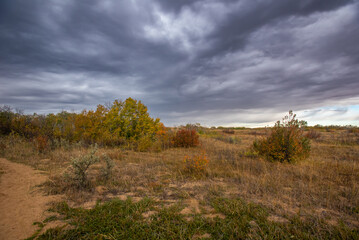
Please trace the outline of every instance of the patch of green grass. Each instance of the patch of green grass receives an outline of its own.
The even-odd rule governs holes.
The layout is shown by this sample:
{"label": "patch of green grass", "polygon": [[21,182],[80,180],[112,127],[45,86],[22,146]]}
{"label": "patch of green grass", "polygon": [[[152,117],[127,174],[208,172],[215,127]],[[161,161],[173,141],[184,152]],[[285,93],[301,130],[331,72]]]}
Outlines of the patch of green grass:
{"label": "patch of green grass", "polygon": [[[240,199],[229,199],[217,198],[210,200],[210,204],[218,212],[223,214],[225,218],[207,218],[200,214],[191,215],[190,219],[180,213],[183,207],[179,204],[168,207],[162,206],[150,199],[144,199],[136,203],[129,198],[125,201],[119,200],[113,200],[102,204],[98,203],[93,209],[71,208],[65,203],[59,204],[52,210],[60,214],[61,218],[69,223],[70,227],[60,227],[49,229],[35,239],[191,239],[195,236],[199,237],[207,235],[212,239],[359,239],[359,230],[353,230],[341,223],[339,226],[331,226],[319,219],[314,218],[304,221],[297,217],[291,218],[286,224],[268,221],[268,211],[259,205],[247,203]],[[146,219],[142,214],[151,210],[156,213]]]}

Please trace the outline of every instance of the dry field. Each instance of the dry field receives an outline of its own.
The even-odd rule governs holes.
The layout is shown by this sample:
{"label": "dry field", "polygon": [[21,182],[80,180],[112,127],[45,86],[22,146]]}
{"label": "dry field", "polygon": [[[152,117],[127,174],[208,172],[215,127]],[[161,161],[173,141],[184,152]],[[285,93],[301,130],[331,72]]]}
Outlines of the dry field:
{"label": "dry field", "polygon": [[[137,152],[120,148],[99,148],[97,155],[107,154],[115,163],[111,176],[105,179],[100,174],[104,162],[95,163],[89,170],[90,187],[80,190],[68,187],[64,175],[68,168],[72,157],[85,154],[88,149],[75,145],[64,145],[54,150],[39,154],[26,140],[15,137],[1,138],[3,148],[1,153],[4,158],[31,166],[48,174],[49,180],[40,187],[47,195],[64,194],[63,199],[71,209],[81,207],[88,209],[99,207],[96,203],[118,199],[122,200],[131,199],[131,204],[140,203],[149,199],[154,202],[154,207],[144,210],[142,215],[146,220],[164,209],[179,208],[175,212],[183,216],[186,221],[195,221],[198,216],[215,221],[227,221],[233,213],[222,210],[238,198],[246,204],[263,207],[266,213],[266,223],[271,223],[283,230],[292,232],[290,237],[301,239],[295,235],[297,230],[311,225],[313,238],[323,239],[329,236],[335,238],[352,238],[358,234],[359,222],[359,138],[358,133],[342,129],[316,129],[320,136],[311,140],[311,153],[310,158],[294,164],[269,162],[251,153],[251,147],[254,139],[265,136],[267,129],[242,129],[227,133],[219,129],[206,129],[201,131],[200,146],[195,148],[174,148],[158,152]],[[202,174],[189,173],[185,168],[184,157],[203,152],[209,161],[206,171]],[[260,233],[265,228],[256,226],[256,219],[249,218],[250,233],[246,238],[260,239],[269,238],[266,232]],[[192,238],[219,238],[217,234],[202,230],[197,234],[191,234]],[[236,239],[239,235],[223,235],[222,239]],[[222,207],[214,203],[220,199]],[[176,238],[180,235],[166,235],[171,237]],[[179,238],[188,239],[187,234]],[[282,239],[288,237],[279,233]],[[240,231],[234,227],[231,231]],[[327,233],[315,235],[322,231]]]}

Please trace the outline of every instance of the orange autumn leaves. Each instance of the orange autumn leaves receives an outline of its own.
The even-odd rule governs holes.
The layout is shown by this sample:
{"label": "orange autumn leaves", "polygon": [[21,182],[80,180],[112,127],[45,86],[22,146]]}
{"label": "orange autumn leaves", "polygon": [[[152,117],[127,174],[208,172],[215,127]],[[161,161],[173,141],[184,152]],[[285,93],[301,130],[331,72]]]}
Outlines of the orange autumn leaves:
{"label": "orange autumn leaves", "polygon": [[150,117],[146,106],[140,101],[135,100],[131,98],[129,98],[124,101],[115,100],[110,108],[106,108],[100,104],[95,111],[83,111],[75,121],[76,131],[77,135],[76,140],[82,139],[91,143],[101,143],[105,145],[120,145],[126,142],[129,143],[144,139],[151,141],[153,141],[158,131],[160,131],[162,127],[159,119],[154,119]]}
{"label": "orange autumn leaves", "polygon": [[163,131],[163,126],[158,119],[154,119],[150,117],[146,106],[140,101],[130,98],[124,101],[116,100],[109,106],[98,105],[96,110],[84,110],[80,113],[72,113],[64,111],[57,114],[39,115],[38,114],[28,115],[12,112],[10,108],[0,108],[0,135],[17,134],[25,138],[35,140],[39,145],[39,149],[43,149],[45,140],[51,142],[62,139],[71,142],[82,142],[86,144],[96,144],[111,146],[120,145],[126,143],[130,143],[145,139],[149,141],[154,141],[158,132]]}
{"label": "orange autumn leaves", "polygon": [[204,173],[205,173],[208,165],[209,161],[206,155],[205,151],[201,151],[201,153],[191,156],[185,156],[183,161],[185,166],[185,170],[191,173],[199,174]]}
{"label": "orange autumn leaves", "polygon": [[145,105],[140,101],[130,98],[124,101],[116,100],[111,104],[105,105],[98,105],[95,110],[84,110],[79,113],[69,112],[63,111],[57,114],[39,115],[38,114],[28,115],[20,113],[14,113],[10,107],[0,107],[0,135],[16,134],[32,141],[40,153],[56,147],[56,142],[81,143],[87,145],[97,144],[101,146],[124,146],[139,151],[146,151],[151,150],[158,151],[174,147],[194,147],[199,145],[199,136],[195,130],[185,128],[177,131],[167,128],[157,119],[151,118]]}
{"label": "orange autumn leaves", "polygon": [[199,137],[196,131],[194,130],[184,128],[177,131],[172,140],[174,146],[177,147],[194,147],[199,145]]}
{"label": "orange autumn leaves", "polygon": [[278,121],[272,129],[270,134],[268,137],[256,140],[253,144],[253,149],[261,156],[265,158],[270,161],[287,162],[292,163],[309,157],[310,149],[310,142],[308,138],[303,134],[303,129],[306,125],[306,122],[295,119],[296,116],[291,110],[288,115],[284,117],[282,121]]}

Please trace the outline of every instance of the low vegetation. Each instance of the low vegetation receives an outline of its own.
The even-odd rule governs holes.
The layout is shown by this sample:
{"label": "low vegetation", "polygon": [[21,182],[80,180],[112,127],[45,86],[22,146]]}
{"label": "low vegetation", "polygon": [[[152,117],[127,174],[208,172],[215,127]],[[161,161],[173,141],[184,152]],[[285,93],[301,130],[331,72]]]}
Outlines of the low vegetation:
{"label": "low vegetation", "polygon": [[173,145],[176,147],[194,147],[199,145],[199,137],[196,131],[195,130],[187,129],[181,129],[179,130],[178,130],[173,138]]}
{"label": "low vegetation", "polygon": [[[159,121],[147,118],[148,127],[137,121],[135,116],[123,115],[132,121],[121,122],[121,109],[128,113],[137,108],[125,107],[126,102],[118,101],[104,111],[106,118],[94,125],[76,125],[76,119],[87,119],[88,111],[77,114],[69,113],[66,121],[61,120],[64,114],[42,116],[38,115],[30,116],[12,112],[10,108],[4,108],[0,115],[2,134],[0,138],[0,157],[30,165],[47,172],[50,180],[41,187],[46,194],[63,194],[64,202],[55,204],[51,209],[53,216],[38,224],[41,228],[31,239],[228,239],[357,239],[359,226],[359,132],[356,127],[319,126],[308,127],[291,113],[272,128],[244,129],[205,128],[196,123],[176,128],[166,128]],[[18,119],[25,119],[29,129],[36,129],[35,119],[47,119],[51,116],[57,119],[50,130],[42,125],[31,135],[16,129]],[[84,133],[76,133],[77,126],[82,126]],[[57,227],[45,227],[55,220]],[[127,126],[127,135],[118,126]],[[136,100],[128,100],[131,106],[138,104]],[[107,125],[107,119],[107,115],[115,125]],[[65,130],[70,126],[75,126],[73,130]],[[111,134],[103,135],[106,131]]]}
{"label": "low vegetation", "polygon": [[289,162],[289,163],[304,159],[309,157],[310,149],[310,142],[308,138],[303,134],[303,129],[306,125],[306,123],[302,121],[295,119],[296,116],[291,110],[288,115],[283,118],[282,122],[278,121],[272,129],[270,134],[268,137],[256,140],[253,144],[254,150],[258,152],[259,155],[264,157],[270,161]]}
{"label": "low vegetation", "polygon": [[39,236],[32,236],[38,239],[161,239],[279,239],[359,239],[359,230],[352,230],[344,225],[334,226],[329,225],[315,217],[304,221],[297,216],[292,217],[286,222],[272,222],[267,210],[255,204],[249,204],[240,199],[231,199],[215,198],[209,200],[212,207],[220,213],[222,217],[209,218],[199,214],[194,214],[187,218],[179,212],[184,208],[180,203],[167,208],[158,205],[150,199],[144,199],[135,203],[129,198],[125,200],[113,200],[103,204],[99,203],[92,209],[72,208],[65,203],[57,204],[52,210],[60,215],[49,218],[46,222],[61,219],[66,221],[66,225],[48,230]]}
{"label": "low vegetation", "polygon": [[89,154],[72,159],[70,167],[64,176],[66,180],[67,180],[73,185],[78,188],[83,189],[89,187],[88,172],[89,167],[94,164],[98,162],[99,162],[99,157],[95,155],[97,148],[95,147]]}
{"label": "low vegetation", "polygon": [[185,156],[184,161],[185,167],[185,171],[188,171],[189,173],[196,174],[202,174],[206,172],[208,165],[209,160],[208,159],[204,151],[202,151],[202,152],[196,155],[192,156]]}

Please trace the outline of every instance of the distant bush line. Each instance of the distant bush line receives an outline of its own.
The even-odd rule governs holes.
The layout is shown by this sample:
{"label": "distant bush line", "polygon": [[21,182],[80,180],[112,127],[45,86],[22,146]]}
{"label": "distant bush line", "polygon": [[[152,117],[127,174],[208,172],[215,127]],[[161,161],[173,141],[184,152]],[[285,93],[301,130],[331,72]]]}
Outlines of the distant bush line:
{"label": "distant bush line", "polygon": [[[158,149],[170,147],[190,147],[198,145],[198,133],[187,129],[181,130],[180,135],[171,132],[161,123],[159,118],[154,119],[150,117],[147,107],[140,101],[130,98],[124,101],[116,100],[109,106],[98,105],[96,110],[84,110],[79,113],[72,113],[65,111],[55,114],[40,115],[35,113],[32,115],[28,115],[13,111],[9,106],[0,107],[0,135],[5,135],[15,134],[33,141],[40,152],[46,150],[54,142],[63,139],[71,143],[76,142],[81,142],[86,145],[97,144],[101,146],[117,146],[124,145],[133,147],[141,151],[145,151],[154,146]],[[179,139],[182,135],[186,139]]]}

